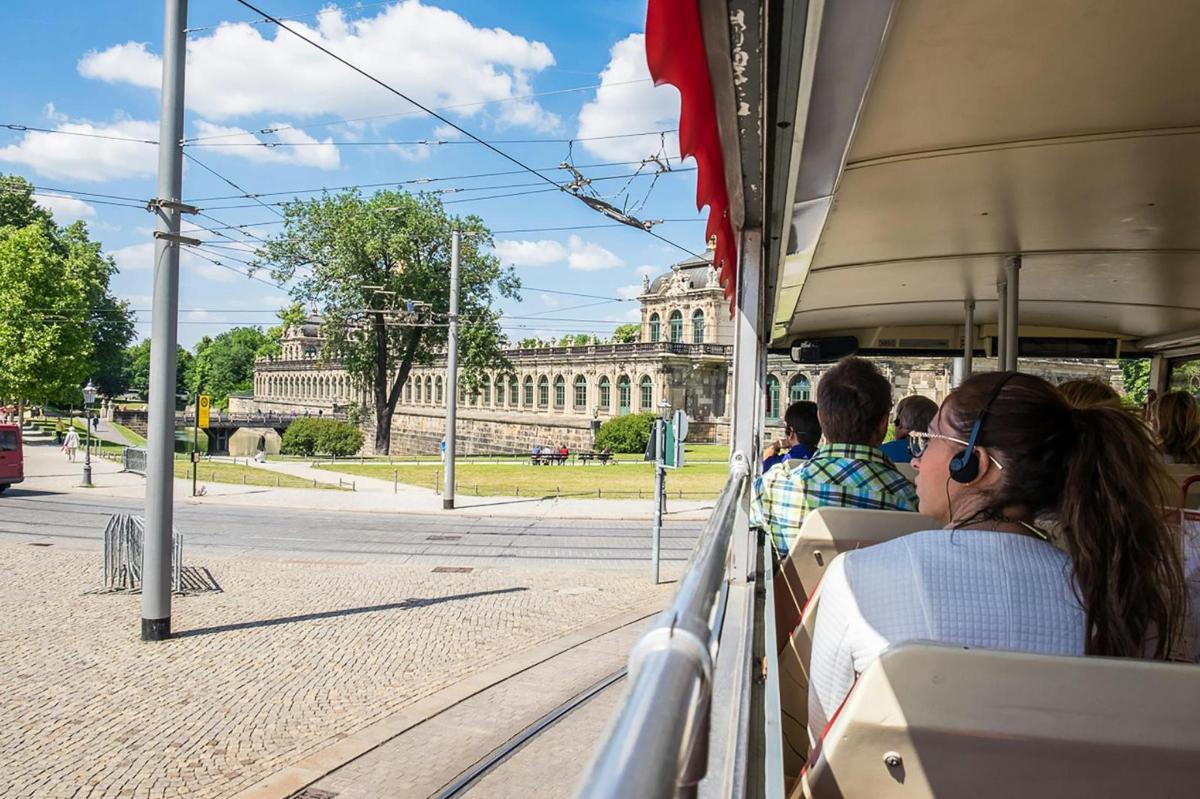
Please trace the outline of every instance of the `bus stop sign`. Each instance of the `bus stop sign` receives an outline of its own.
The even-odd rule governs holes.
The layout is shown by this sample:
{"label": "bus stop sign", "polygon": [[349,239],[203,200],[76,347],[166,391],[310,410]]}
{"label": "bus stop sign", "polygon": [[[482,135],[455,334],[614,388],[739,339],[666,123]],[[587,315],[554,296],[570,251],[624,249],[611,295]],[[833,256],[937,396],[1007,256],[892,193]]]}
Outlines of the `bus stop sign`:
{"label": "bus stop sign", "polygon": [[210,396],[205,394],[198,395],[197,408],[197,427],[207,429],[209,428],[210,405],[211,403]]}

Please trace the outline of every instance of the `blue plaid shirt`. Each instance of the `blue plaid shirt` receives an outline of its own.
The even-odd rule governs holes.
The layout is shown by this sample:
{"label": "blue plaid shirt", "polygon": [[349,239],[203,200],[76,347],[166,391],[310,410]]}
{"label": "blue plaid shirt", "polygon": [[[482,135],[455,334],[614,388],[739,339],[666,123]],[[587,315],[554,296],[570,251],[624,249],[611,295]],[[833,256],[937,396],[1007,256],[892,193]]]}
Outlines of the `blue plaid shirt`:
{"label": "blue plaid shirt", "polygon": [[864,445],[830,444],[820,448],[809,461],[791,461],[776,465],[755,481],[750,523],[768,531],[781,559],[786,556],[807,513],[816,508],[826,506],[912,511],[917,509],[917,498],[914,486],[879,449]]}

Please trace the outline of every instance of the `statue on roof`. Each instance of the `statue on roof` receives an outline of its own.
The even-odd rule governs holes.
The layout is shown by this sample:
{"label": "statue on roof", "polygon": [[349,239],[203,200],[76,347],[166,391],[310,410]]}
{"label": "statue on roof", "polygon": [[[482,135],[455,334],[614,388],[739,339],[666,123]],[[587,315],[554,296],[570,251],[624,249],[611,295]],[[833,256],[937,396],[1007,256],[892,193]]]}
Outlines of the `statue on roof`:
{"label": "statue on roof", "polygon": [[650,279],[648,273],[643,273],[642,278],[642,293],[644,294],[649,292],[650,288]]}

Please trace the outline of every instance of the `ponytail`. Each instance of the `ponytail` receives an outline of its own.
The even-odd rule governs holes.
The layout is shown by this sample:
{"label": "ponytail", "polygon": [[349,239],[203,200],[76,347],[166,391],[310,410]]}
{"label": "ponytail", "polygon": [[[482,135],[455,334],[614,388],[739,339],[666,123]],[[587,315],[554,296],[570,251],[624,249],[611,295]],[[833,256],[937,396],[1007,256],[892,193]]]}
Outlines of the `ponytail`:
{"label": "ponytail", "polygon": [[1057,510],[1062,542],[1072,561],[1080,599],[1088,620],[1085,654],[1169,659],[1180,636],[1187,606],[1178,530],[1168,521],[1168,509],[1176,503],[1166,495],[1165,487],[1172,483],[1143,424],[1128,412],[1115,407],[1095,406],[1070,411],[1075,440],[1067,460],[1065,479]]}

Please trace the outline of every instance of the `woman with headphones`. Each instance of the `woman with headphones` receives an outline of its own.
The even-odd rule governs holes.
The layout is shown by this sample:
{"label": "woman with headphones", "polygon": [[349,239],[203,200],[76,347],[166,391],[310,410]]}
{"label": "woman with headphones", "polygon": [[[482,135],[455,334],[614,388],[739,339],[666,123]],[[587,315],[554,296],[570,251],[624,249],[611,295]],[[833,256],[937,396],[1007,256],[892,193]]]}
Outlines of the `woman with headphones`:
{"label": "woman with headphones", "polygon": [[[1186,595],[1177,536],[1164,509],[1170,505],[1161,488],[1169,482],[1152,439],[1141,421],[1117,407],[1071,408],[1048,382],[1030,375],[1004,371],[971,376],[947,398],[925,434],[910,433],[920,512],[941,522],[942,529],[916,533],[834,558],[822,581],[813,645],[809,694],[809,730],[821,731],[865,667],[893,643],[921,640],[1044,654],[1171,658],[1184,622]],[[1054,544],[1042,527],[1054,529]]]}

